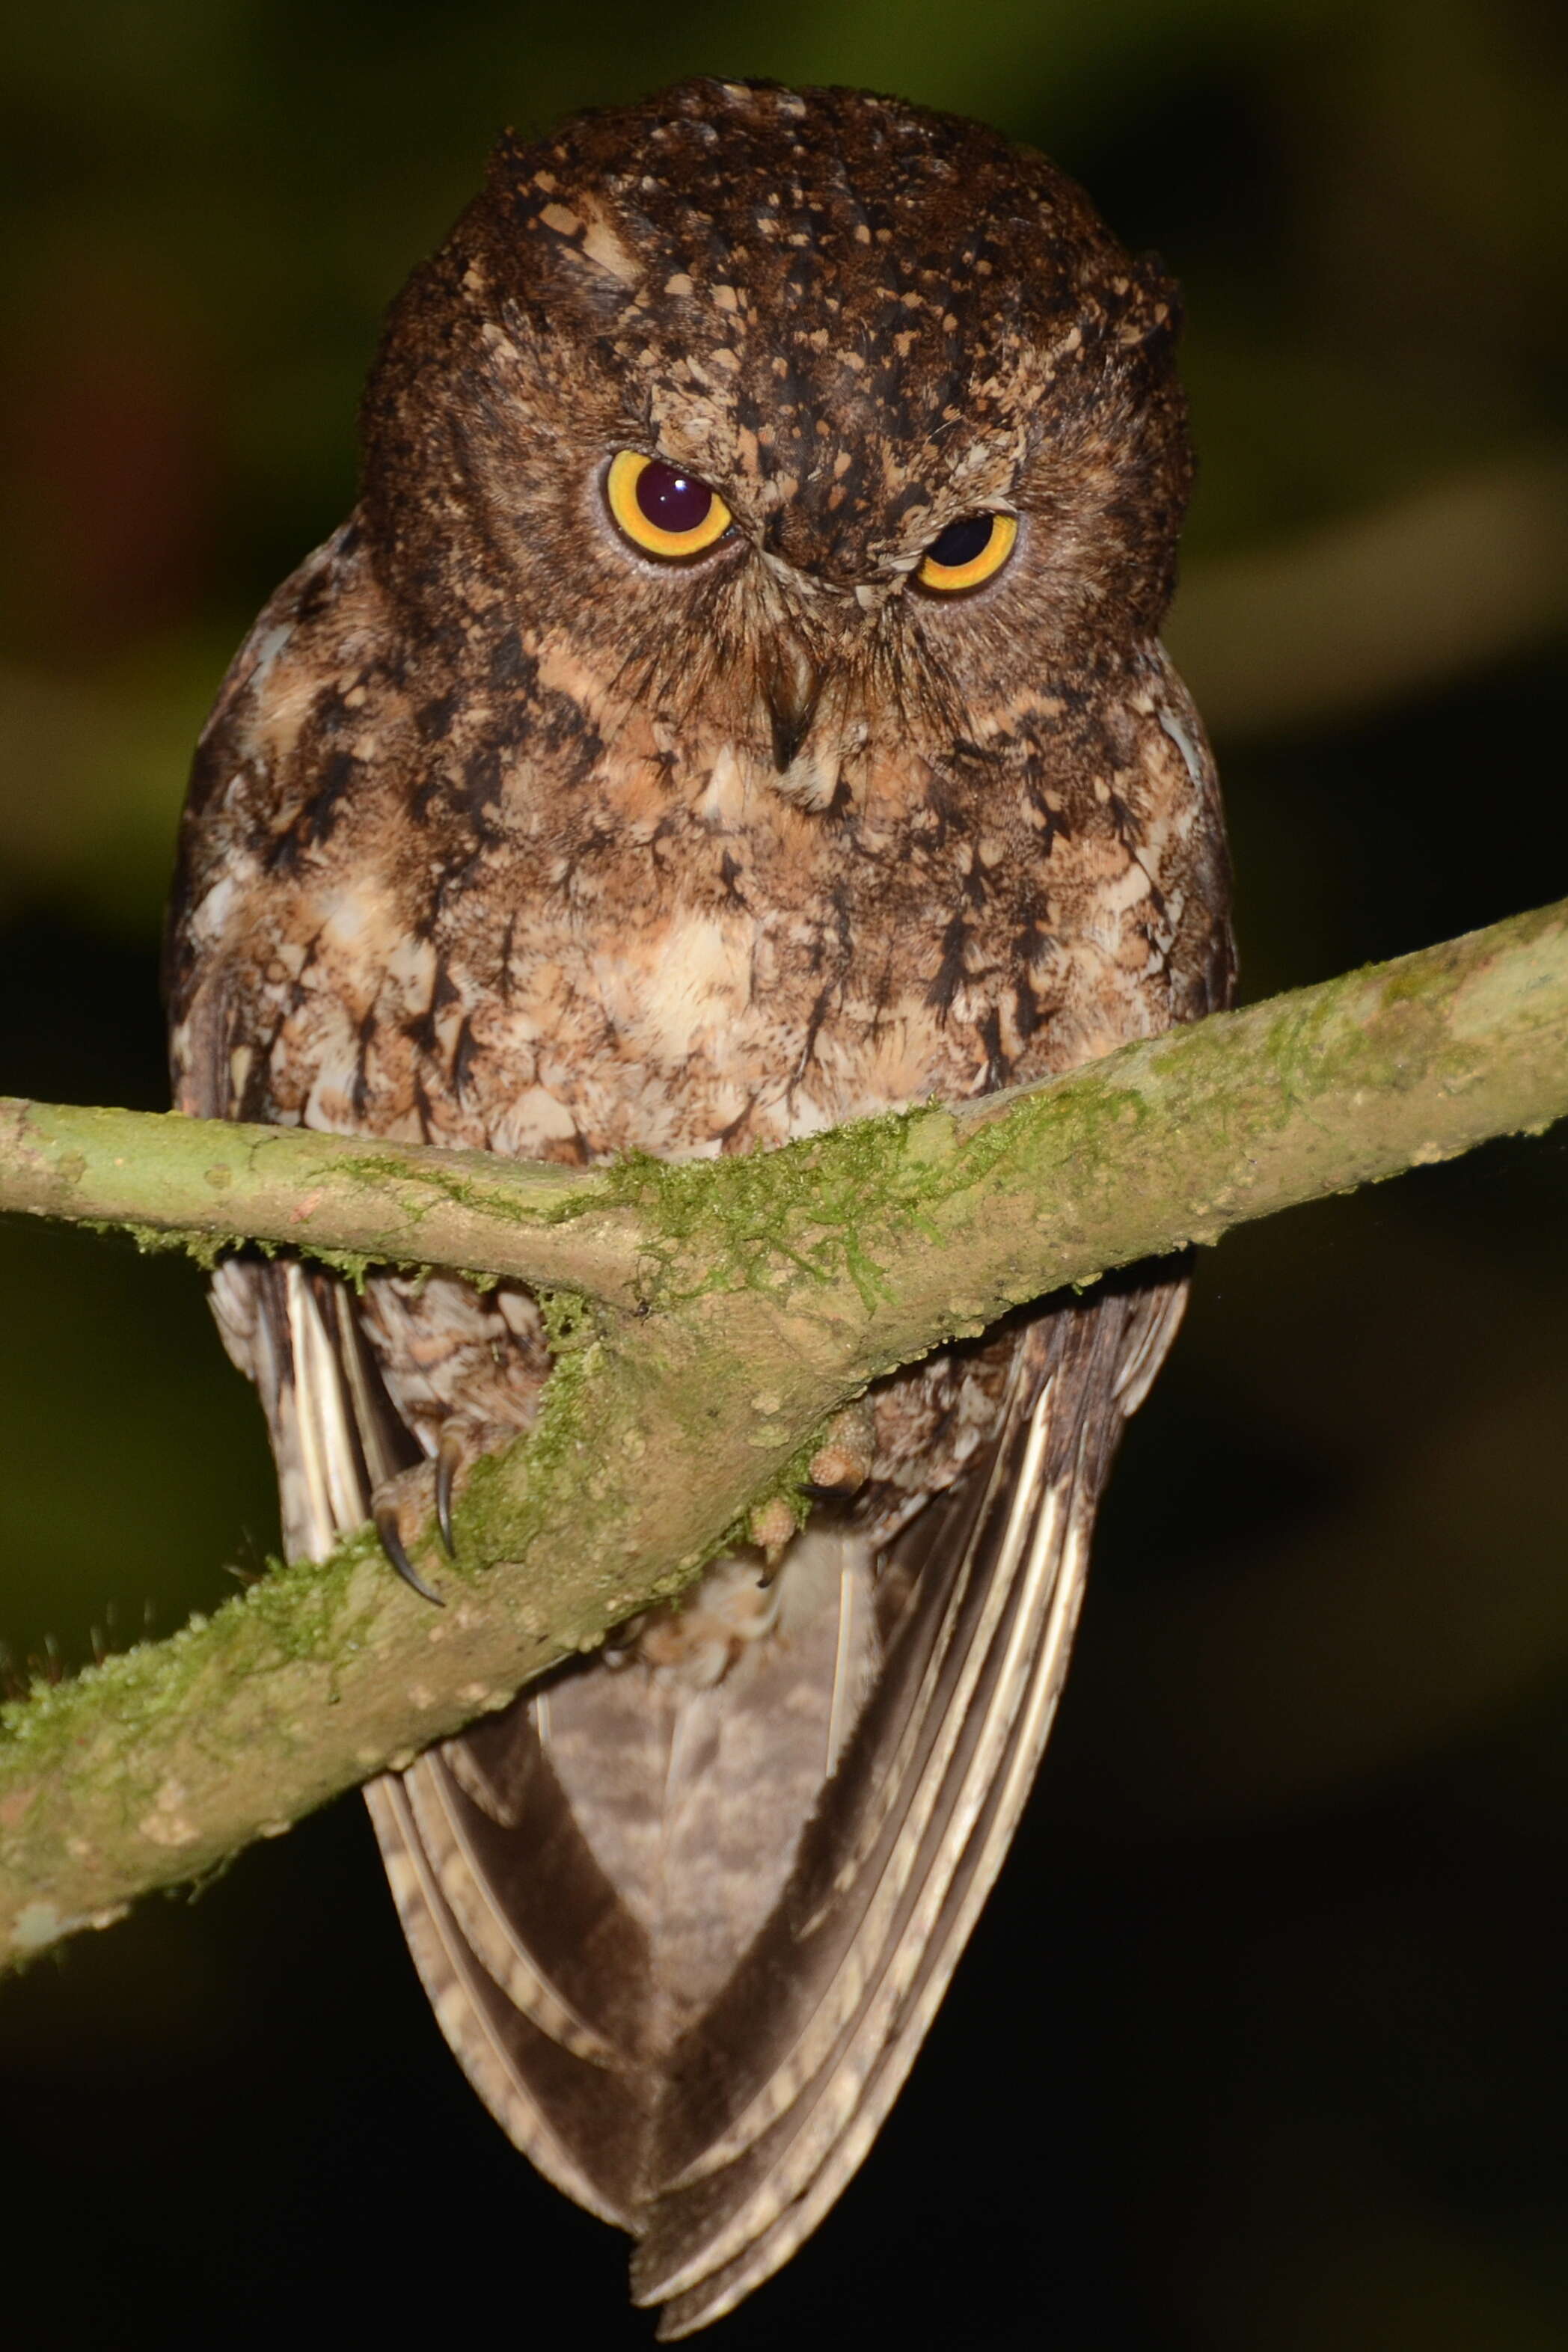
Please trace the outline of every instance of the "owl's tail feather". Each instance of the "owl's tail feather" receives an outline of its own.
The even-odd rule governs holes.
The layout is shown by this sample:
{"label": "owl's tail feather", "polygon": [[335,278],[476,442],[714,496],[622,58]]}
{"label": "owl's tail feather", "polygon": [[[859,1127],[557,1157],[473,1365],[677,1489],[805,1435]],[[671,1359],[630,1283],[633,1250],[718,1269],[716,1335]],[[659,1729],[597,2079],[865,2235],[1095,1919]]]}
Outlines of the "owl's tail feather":
{"label": "owl's tail feather", "polygon": [[[1115,1441],[1175,1330],[1182,1286],[1111,1286],[1033,1323],[1021,1338],[999,1436],[958,1487],[931,1503],[877,1568],[858,1538],[809,1529],[790,1556],[776,1615],[710,1685],[598,1663],[573,1670],[366,1791],[405,1930],[444,2032],[480,2095],[519,2147],[565,2193],[639,2238],[632,2270],[637,2300],[663,2305],[660,2336],[686,2336],[727,2312],[783,2263],[822,2219],[867,2153],[916,2055],[1011,1838],[1051,1720],[1078,1612],[1089,1522]],[[322,1276],[254,1268],[271,1339],[248,1342],[273,1424],[292,1549],[318,1551],[364,1510],[404,1440],[369,1369],[346,1297]]]}

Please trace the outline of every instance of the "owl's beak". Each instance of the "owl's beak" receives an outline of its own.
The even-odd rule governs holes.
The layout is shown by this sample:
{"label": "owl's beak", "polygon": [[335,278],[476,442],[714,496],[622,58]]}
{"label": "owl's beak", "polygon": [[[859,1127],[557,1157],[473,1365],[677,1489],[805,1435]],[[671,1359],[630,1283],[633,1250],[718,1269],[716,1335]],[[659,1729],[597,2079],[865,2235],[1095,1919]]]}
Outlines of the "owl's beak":
{"label": "owl's beak", "polygon": [[770,723],[773,759],[780,776],[790,771],[807,737],[816,709],[822,685],[821,670],[802,640],[786,626],[778,628],[769,640],[761,666],[760,684]]}

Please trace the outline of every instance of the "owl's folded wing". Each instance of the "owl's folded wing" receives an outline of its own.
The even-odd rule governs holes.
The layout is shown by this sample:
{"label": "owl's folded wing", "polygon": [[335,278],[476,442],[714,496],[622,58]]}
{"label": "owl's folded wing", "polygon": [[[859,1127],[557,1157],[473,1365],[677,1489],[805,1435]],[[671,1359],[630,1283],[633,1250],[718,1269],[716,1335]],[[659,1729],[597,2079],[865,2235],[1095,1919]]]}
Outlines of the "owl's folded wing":
{"label": "owl's folded wing", "polygon": [[913,2062],[1007,1849],[1051,1724],[1079,1610],[1092,1514],[1123,1419],[1140,1400],[1174,1330],[1185,1295],[1180,1286],[1157,1286],[1060,1309],[1035,1325],[1021,1343],[1001,1435],[965,1490],[930,1507],[906,1611],[855,1739],[806,1832],[787,1895],[718,2000],[672,2056],[658,2123],[658,2189],[648,2201],[633,2269],[638,2300],[664,2304],[660,2335],[679,2336],[722,2315],[786,2260],[821,2220],[866,2155]]}

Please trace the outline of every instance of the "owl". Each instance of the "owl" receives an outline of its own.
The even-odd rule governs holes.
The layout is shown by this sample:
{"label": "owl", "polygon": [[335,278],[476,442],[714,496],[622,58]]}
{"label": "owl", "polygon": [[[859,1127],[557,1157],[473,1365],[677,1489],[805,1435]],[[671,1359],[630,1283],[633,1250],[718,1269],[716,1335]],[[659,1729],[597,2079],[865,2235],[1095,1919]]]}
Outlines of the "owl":
{"label": "owl", "polygon": [[[482,192],[395,304],[363,400],[361,502],[262,611],[200,740],[182,837],[167,970],[181,1109],[565,1162],[749,1152],[868,1114],[1042,1077],[1224,1004],[1231,988],[1226,868],[1214,772],[1198,717],[1159,643],[1189,477],[1173,289],[1152,261],[1131,259],[1052,164],[978,125],[861,92],[701,80],[496,150]],[[447,2041],[503,2129],[552,2182],[634,2237],[633,2291],[674,2338],[724,2314],[789,2257],[845,2188],[903,2083],[1006,1850],[1047,1732],[1077,1615],[1091,1518],[1121,1429],[1158,1369],[1184,1301],[1169,1269],[1045,1305],[874,1385],[813,1464],[809,1517],[778,1554],[736,1548],[689,1592],[366,1792],[403,1928]],[[531,1427],[552,1365],[545,1325],[527,1288],[376,1273],[360,1296],[302,1264],[235,1256],[216,1276],[216,1318],[268,1414],[289,1553],[308,1559],[379,1510],[392,1564],[407,1568],[384,1489],[411,1462],[434,1461],[443,1522],[474,1458]]]}

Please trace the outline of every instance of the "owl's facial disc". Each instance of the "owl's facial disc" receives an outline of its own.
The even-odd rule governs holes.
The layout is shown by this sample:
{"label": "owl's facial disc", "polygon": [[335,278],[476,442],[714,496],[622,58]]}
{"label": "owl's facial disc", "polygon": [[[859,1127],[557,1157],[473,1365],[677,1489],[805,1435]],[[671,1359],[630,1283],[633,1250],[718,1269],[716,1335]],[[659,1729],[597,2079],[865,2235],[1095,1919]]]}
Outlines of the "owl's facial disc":
{"label": "owl's facial disc", "polygon": [[[781,791],[808,805],[826,805],[836,790],[841,757],[824,742],[806,748],[833,657],[802,628],[791,608],[803,591],[813,594],[824,585],[812,563],[793,564],[769,549],[767,530],[752,535],[781,594],[771,599],[755,665],[755,689],[763,705],[763,731]],[[622,539],[639,553],[682,571],[742,535],[726,499],[689,466],[623,447],[611,460],[603,481],[605,502]],[[1014,551],[1019,526],[1010,514],[981,510],[945,524],[914,563],[879,567],[879,576],[852,583],[853,601],[862,625],[910,578],[936,602],[977,589],[998,574]]]}
{"label": "owl's facial disc", "polygon": [[[916,561],[878,564],[869,579],[830,584],[821,576],[809,544],[795,551],[805,561],[793,562],[771,547],[767,526],[744,530],[723,497],[689,464],[622,447],[611,459],[601,479],[605,504],[624,544],[672,573],[689,572],[728,547],[737,556],[749,538],[760,563],[749,669],[763,755],[778,791],[806,808],[825,808],[835,797],[845,756],[867,731],[844,705],[855,699],[852,675],[858,667],[854,641],[875,635],[880,612],[911,578],[937,602],[979,587],[1002,570],[1017,539],[1017,523],[1011,515],[981,511],[945,524]],[[812,740],[826,682],[836,675],[838,688]],[[823,597],[839,611],[831,616],[821,608]]]}

